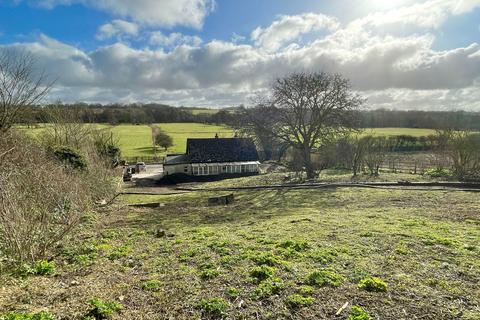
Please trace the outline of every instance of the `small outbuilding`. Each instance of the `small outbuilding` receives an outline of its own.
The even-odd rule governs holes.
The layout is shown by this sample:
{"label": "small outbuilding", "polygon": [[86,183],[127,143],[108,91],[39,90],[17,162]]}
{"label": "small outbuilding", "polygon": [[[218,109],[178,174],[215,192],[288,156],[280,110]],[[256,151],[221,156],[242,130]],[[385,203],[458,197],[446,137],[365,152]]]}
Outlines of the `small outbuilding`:
{"label": "small outbuilding", "polygon": [[213,138],[191,138],[187,139],[186,154],[168,154],[165,158],[163,168],[165,176],[180,174],[192,176],[219,176],[223,175],[228,176],[234,175],[241,176],[259,174],[259,157],[253,140],[249,138],[220,138],[217,137]]}

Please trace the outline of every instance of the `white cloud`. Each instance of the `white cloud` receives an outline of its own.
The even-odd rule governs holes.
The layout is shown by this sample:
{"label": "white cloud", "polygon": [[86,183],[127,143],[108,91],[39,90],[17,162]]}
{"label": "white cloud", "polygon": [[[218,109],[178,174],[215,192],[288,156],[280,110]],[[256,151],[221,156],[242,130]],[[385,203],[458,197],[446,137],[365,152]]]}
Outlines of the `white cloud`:
{"label": "white cloud", "polygon": [[252,32],[251,37],[255,44],[270,51],[275,51],[291,41],[297,39],[300,35],[309,33],[315,31],[325,30],[332,31],[338,28],[339,24],[336,18],[330,17],[322,14],[306,13],[306,14],[291,16],[283,16],[279,19],[275,21],[267,28],[258,27]]}
{"label": "white cloud", "polygon": [[172,48],[176,47],[180,45],[199,46],[203,42],[201,38],[197,36],[184,35],[180,33],[175,32],[168,35],[166,35],[160,31],[155,31],[150,34],[149,43],[152,45],[157,45],[163,47]]}
{"label": "white cloud", "polygon": [[109,39],[115,37],[119,38],[123,36],[134,36],[138,35],[139,30],[139,26],[134,23],[122,20],[117,19],[105,24],[101,25],[98,30],[96,37],[99,40],[104,40]]}
{"label": "white cloud", "polygon": [[35,4],[48,8],[52,8],[59,5],[69,5],[79,3],[101,10],[105,11],[117,16],[125,18],[130,18],[139,23],[154,26],[172,27],[177,26],[184,26],[196,28],[198,29],[202,27],[205,17],[215,9],[215,0],[39,0]]}
{"label": "white cloud", "polygon": [[[441,51],[434,49],[435,36],[428,30],[422,34],[416,32],[402,36],[380,32],[363,18],[341,27],[334,19],[332,24],[312,23],[313,19],[300,15],[280,18],[270,26],[255,31],[253,37],[257,41],[253,45],[219,41],[201,42],[201,38],[175,33],[166,34],[159,32],[148,33],[150,42],[156,46],[139,49],[120,42],[87,52],[42,35],[34,42],[8,45],[30,51],[49,72],[58,77],[57,85],[52,94],[52,99],[96,101],[100,102],[121,101],[156,101],[178,105],[196,105],[225,106],[248,102],[248,96],[255,92],[264,90],[274,78],[298,70],[339,72],[351,80],[354,89],[369,97],[369,106],[378,107],[412,109],[466,109],[480,111],[480,45],[476,43],[457,48]],[[297,38],[313,30],[329,30],[325,36],[313,38],[309,43],[297,43]],[[451,10],[466,10],[473,7],[471,3]],[[433,20],[424,25],[432,28],[438,25]]]}

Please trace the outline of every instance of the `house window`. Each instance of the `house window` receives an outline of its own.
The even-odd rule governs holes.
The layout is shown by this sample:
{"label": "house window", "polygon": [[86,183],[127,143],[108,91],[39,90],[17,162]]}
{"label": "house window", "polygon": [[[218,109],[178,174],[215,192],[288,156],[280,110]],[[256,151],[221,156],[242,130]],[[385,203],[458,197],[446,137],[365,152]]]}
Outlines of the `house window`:
{"label": "house window", "polygon": [[193,174],[194,175],[198,175],[199,173],[199,168],[198,167],[194,167],[192,168]]}
{"label": "house window", "polygon": [[184,166],[184,172],[187,173],[188,171],[188,166]]}

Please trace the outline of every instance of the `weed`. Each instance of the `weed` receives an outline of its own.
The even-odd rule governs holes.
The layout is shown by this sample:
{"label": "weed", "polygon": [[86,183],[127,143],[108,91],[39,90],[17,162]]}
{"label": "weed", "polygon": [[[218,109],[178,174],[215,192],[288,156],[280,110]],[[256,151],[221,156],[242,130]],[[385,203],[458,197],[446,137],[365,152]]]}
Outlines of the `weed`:
{"label": "weed", "polygon": [[114,250],[107,255],[107,258],[112,261],[115,260],[125,257],[126,257],[131,250],[130,246],[126,245],[124,245]]}
{"label": "weed", "polygon": [[194,249],[189,249],[182,253],[179,258],[180,261],[185,262],[196,256],[198,254],[198,250]]}
{"label": "weed", "polygon": [[240,294],[239,290],[233,287],[231,287],[226,290],[226,294],[231,298],[237,298]]}
{"label": "weed", "polygon": [[211,279],[216,277],[220,274],[219,273],[217,269],[214,265],[215,264],[209,263],[201,266],[201,272],[200,277],[205,280],[207,279]]}
{"label": "weed", "polygon": [[274,266],[280,264],[282,262],[280,258],[272,253],[262,253],[252,256],[251,259],[258,265],[263,265]]}
{"label": "weed", "polygon": [[198,306],[202,311],[204,314],[216,317],[223,317],[226,313],[229,307],[229,303],[225,300],[221,298],[211,298],[209,299],[205,299],[201,300]]}
{"label": "weed", "polygon": [[449,238],[442,237],[438,235],[434,234],[430,234],[424,241],[425,244],[428,245],[434,245],[438,244],[446,246],[453,246],[455,241]]}
{"label": "weed", "polygon": [[251,297],[254,299],[262,299],[271,296],[280,292],[285,286],[283,282],[280,278],[273,278],[267,279],[261,282],[255,290]]}
{"label": "weed", "polygon": [[231,254],[231,250],[228,248],[229,242],[225,241],[214,241],[210,243],[209,242],[208,246],[210,249],[220,255],[227,255]]}
{"label": "weed", "polygon": [[41,311],[43,312],[35,313],[12,313],[0,314],[0,320],[54,320],[55,318],[53,315],[45,311]]}
{"label": "weed", "polygon": [[310,247],[307,241],[301,240],[287,240],[282,242],[278,245],[278,246],[285,249],[291,249],[298,252],[304,251],[308,249]]}
{"label": "weed", "polygon": [[335,257],[339,256],[338,255],[337,251],[333,249],[320,249],[322,250],[317,250],[310,253],[309,256],[311,258],[316,262],[321,263],[319,264],[325,265],[334,261]]}
{"label": "weed", "polygon": [[312,286],[304,285],[305,286],[301,286],[298,291],[299,291],[300,294],[304,296],[312,295],[314,292],[314,288]]}
{"label": "weed", "polygon": [[387,284],[383,281],[380,279],[376,277],[367,277],[369,278],[362,279],[359,284],[358,287],[363,290],[365,290],[371,292],[383,292],[387,291]]}
{"label": "weed", "polygon": [[312,297],[305,297],[301,295],[297,294],[294,294],[287,297],[287,304],[290,308],[295,309],[311,306],[315,301],[316,300]]}
{"label": "weed", "polygon": [[151,279],[153,280],[148,280],[143,283],[142,285],[142,289],[149,291],[158,291],[160,288],[161,283],[159,280]]}
{"label": "weed", "polygon": [[358,306],[352,306],[352,309],[347,320],[371,320],[372,318],[367,312],[360,307]]}
{"label": "weed", "polygon": [[41,260],[39,261],[38,261],[32,265],[27,264],[23,264],[20,268],[18,272],[20,276],[37,275],[52,275],[55,271],[55,266],[54,262],[49,262],[45,260]]}
{"label": "weed", "polygon": [[340,275],[332,271],[326,270],[321,270],[319,271],[315,271],[308,275],[307,279],[307,283],[311,285],[320,286],[320,287],[324,286],[339,287],[343,282],[343,277]]}
{"label": "weed", "polygon": [[106,319],[108,318],[115,313],[121,310],[122,306],[122,305],[116,302],[105,302],[100,299],[96,298],[93,298],[88,302],[92,308],[90,310],[87,314],[86,316],[87,318],[100,319]]}
{"label": "weed", "polygon": [[276,272],[276,268],[265,265],[255,267],[250,271],[250,275],[254,278],[259,281],[262,281],[273,276]]}

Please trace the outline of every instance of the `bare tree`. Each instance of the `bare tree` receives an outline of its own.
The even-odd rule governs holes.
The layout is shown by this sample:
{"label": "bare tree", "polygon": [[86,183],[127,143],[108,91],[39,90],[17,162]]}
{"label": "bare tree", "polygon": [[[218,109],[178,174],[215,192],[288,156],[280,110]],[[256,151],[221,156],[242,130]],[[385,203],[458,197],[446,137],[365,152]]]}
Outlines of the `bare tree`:
{"label": "bare tree", "polygon": [[263,160],[272,160],[275,156],[279,160],[285,150],[284,145],[285,143],[276,136],[272,130],[278,120],[278,110],[274,107],[268,104],[268,101],[262,101],[260,96],[254,100],[255,107],[241,110],[238,118],[238,122],[236,126],[241,134],[252,137],[257,145],[263,150]]}
{"label": "bare tree", "polygon": [[50,90],[52,83],[48,83],[44,72],[39,72],[35,68],[35,60],[29,53],[12,50],[4,49],[0,51],[0,131],[5,132],[9,130],[16,122],[23,108],[39,103]]}
{"label": "bare tree", "polygon": [[315,170],[311,155],[314,150],[328,143],[337,139],[341,136],[349,133],[356,128],[357,124],[356,110],[362,106],[364,100],[352,91],[349,81],[338,74],[322,73],[294,73],[283,78],[277,79],[271,87],[272,103],[277,109],[279,120],[273,128],[276,136],[300,151],[308,180],[315,176]]}

